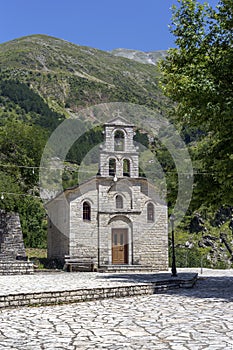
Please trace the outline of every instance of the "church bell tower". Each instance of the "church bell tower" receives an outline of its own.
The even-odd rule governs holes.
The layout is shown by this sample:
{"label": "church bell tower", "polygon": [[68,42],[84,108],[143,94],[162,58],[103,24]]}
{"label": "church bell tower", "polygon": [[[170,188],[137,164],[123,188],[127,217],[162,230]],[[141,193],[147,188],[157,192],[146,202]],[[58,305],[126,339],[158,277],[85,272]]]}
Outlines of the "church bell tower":
{"label": "church bell tower", "polygon": [[133,125],[128,123],[125,119],[121,117],[119,111],[117,117],[105,124],[105,140],[100,151],[100,175],[103,177],[112,177],[116,179],[124,177],[137,178],[139,175],[139,167],[138,152],[136,147],[134,146],[133,139],[134,134]]}

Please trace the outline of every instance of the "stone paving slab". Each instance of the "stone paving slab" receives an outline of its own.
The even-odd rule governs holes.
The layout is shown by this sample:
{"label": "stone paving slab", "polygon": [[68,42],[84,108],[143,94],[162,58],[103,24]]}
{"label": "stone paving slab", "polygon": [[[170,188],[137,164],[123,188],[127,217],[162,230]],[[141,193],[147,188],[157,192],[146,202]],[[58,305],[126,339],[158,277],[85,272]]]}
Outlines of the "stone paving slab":
{"label": "stone paving slab", "polygon": [[99,349],[120,350],[124,349],[131,350],[233,350],[233,270],[224,270],[218,271],[204,270],[202,276],[199,270],[190,270],[194,272],[199,272],[199,278],[194,288],[169,290],[165,293],[127,298],[107,299],[76,304],[31,308],[6,309],[0,310],[0,350],[90,350]]}
{"label": "stone paving slab", "polygon": [[57,304],[73,303],[117,297],[126,297],[138,295],[148,295],[170,289],[179,288],[188,288],[193,286],[197,278],[197,273],[185,272],[180,273],[178,277],[171,277],[171,273],[83,273],[62,273],[49,273],[37,274],[33,276],[29,275],[19,276],[1,276],[0,281],[0,308],[13,308],[25,306],[41,306]]}

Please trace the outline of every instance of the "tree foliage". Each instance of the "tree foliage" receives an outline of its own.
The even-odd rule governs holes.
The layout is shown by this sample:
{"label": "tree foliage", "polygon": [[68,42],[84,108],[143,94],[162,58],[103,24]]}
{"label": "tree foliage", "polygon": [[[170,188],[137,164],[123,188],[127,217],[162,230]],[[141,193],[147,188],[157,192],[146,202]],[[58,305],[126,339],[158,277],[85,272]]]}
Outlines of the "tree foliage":
{"label": "tree foliage", "polygon": [[[207,4],[202,4],[195,0],[178,0],[180,6],[174,6],[171,30],[175,36],[177,48],[169,50],[167,57],[161,63],[163,91],[176,103],[175,112],[182,124],[189,128],[195,127],[201,129],[203,134],[202,140],[196,144],[192,151],[194,163],[197,172],[203,176],[198,176],[196,183],[196,191],[201,195],[203,201],[207,200],[217,205],[221,203],[230,204],[233,199],[232,189],[233,171],[233,145],[232,141],[233,107],[233,6],[232,0],[220,0],[216,10]],[[206,186],[205,175],[208,179],[208,190]]]}
{"label": "tree foliage", "polygon": [[31,125],[26,124],[19,120],[7,121],[0,127],[0,146],[1,150],[0,155],[0,166],[4,168],[5,172],[14,178],[14,180],[22,189],[26,190],[32,187],[38,180],[38,172],[35,168],[39,168],[42,153],[48,137],[48,133],[39,126]]}
{"label": "tree foliage", "polygon": [[3,171],[0,171],[0,187],[1,193],[0,204],[0,208],[8,212],[18,212],[20,216],[21,225],[24,238],[24,242],[26,247],[36,247],[45,248],[47,244],[46,241],[46,229],[47,223],[45,210],[40,199],[24,193],[13,174],[10,175]]}
{"label": "tree foliage", "polygon": [[27,85],[16,80],[8,80],[2,79],[0,83],[0,95],[6,98],[16,105],[20,106],[24,113],[30,113],[33,119],[33,123],[41,126],[51,131],[55,129],[64,118],[64,116],[56,112],[51,110],[44,100]]}
{"label": "tree foliage", "polygon": [[38,126],[26,124],[20,120],[7,121],[0,127],[0,197],[0,208],[10,212],[18,212],[20,216],[25,245],[31,247],[46,247],[46,237],[45,222],[46,214],[39,198],[36,198],[38,182],[38,168],[40,164],[40,160],[47,138],[47,132]]}

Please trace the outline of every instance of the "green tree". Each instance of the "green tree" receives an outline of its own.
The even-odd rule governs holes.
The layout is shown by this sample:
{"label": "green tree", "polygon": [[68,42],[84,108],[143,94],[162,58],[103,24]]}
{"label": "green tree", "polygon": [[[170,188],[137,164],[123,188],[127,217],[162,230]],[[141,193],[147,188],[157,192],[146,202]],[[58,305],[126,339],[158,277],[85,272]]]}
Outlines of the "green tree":
{"label": "green tree", "polygon": [[38,168],[40,164],[40,160],[46,141],[48,132],[38,126],[25,124],[20,120],[14,120],[10,121],[5,121],[0,128],[0,204],[0,208],[8,212],[19,212],[25,245],[29,247],[46,247],[46,213],[39,198],[35,198],[34,194],[37,194],[38,182]]}
{"label": "green tree", "polygon": [[6,211],[13,212],[18,210],[18,203],[19,195],[23,193],[22,192],[19,185],[16,182],[13,176],[6,174],[6,172],[0,170],[0,209],[2,209]]}
{"label": "green tree", "polygon": [[10,80],[5,80],[3,76],[5,75],[1,76],[0,87],[0,95],[6,98],[12,102],[15,104],[15,108],[20,107],[21,109],[18,119],[23,119],[22,116],[23,113],[30,113],[30,116],[33,117],[33,124],[39,125],[51,131],[57,127],[64,119],[64,115],[60,115],[59,113],[52,111],[42,98],[25,84],[18,81]]}
{"label": "green tree", "polygon": [[26,124],[19,120],[15,120],[13,121],[7,121],[4,125],[0,127],[0,158],[1,166],[4,166],[5,172],[14,178],[15,183],[18,183],[24,191],[30,189],[35,185],[37,185],[38,179],[38,172],[35,168],[39,167],[41,157],[48,135],[47,131],[38,126]]}
{"label": "green tree", "polygon": [[24,242],[26,247],[39,248],[47,248],[47,224],[46,213],[40,198],[29,196],[22,196],[20,204],[18,208],[18,211],[20,215],[21,224],[24,238]]}
{"label": "green tree", "polygon": [[[216,205],[229,203],[233,201],[232,183],[233,179],[233,145],[232,141],[233,117],[233,7],[232,0],[221,0],[215,10],[207,4],[201,4],[195,0],[178,0],[180,6],[173,6],[173,13],[171,31],[175,36],[177,48],[169,50],[167,57],[160,64],[162,75],[162,86],[166,95],[176,102],[175,113],[183,125],[190,127],[198,127],[203,133],[202,140],[194,145],[196,149],[192,149],[194,164],[198,173],[203,173],[196,180],[196,191],[203,201],[206,199]],[[208,196],[206,197],[206,185],[208,185]]]}

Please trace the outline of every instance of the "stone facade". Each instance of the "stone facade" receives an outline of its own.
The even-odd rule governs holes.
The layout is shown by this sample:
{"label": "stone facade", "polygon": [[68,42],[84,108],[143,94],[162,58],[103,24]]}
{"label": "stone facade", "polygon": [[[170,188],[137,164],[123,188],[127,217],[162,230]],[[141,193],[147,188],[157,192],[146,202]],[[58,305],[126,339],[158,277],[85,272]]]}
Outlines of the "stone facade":
{"label": "stone facade", "polygon": [[168,268],[167,206],[160,199],[153,186],[144,178],[140,178],[138,174],[138,151],[134,145],[133,139],[134,133],[133,126],[122,118],[118,117],[105,125],[105,140],[100,153],[100,174],[73,189],[69,189],[53,200],[47,205],[50,221],[48,233],[48,254],[50,258],[64,259],[64,254],[81,259],[92,259],[97,266],[122,265],[138,265],[149,266],[161,271]]}

